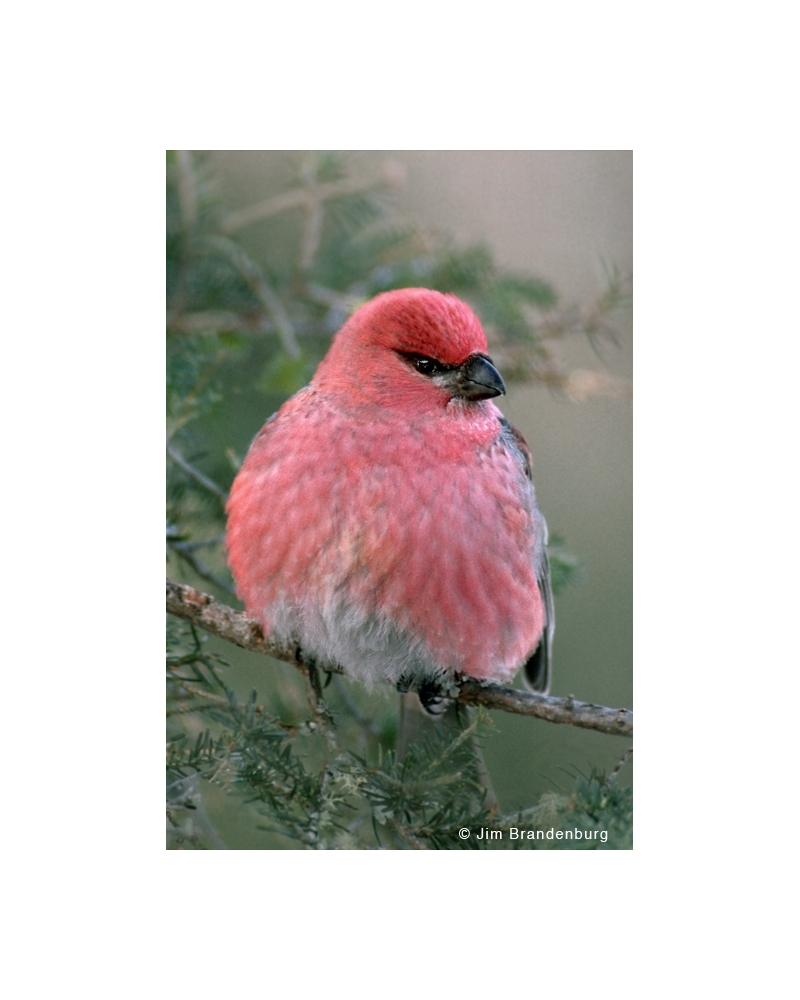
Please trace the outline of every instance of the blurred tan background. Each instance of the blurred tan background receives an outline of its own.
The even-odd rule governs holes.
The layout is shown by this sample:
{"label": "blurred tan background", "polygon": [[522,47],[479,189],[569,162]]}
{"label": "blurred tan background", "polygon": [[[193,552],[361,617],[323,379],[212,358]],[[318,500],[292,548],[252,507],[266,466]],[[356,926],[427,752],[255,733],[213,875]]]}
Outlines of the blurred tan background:
{"label": "blurred tan background", "polygon": [[[451,234],[459,246],[483,241],[491,246],[498,265],[552,282],[563,305],[587,306],[603,291],[603,265],[612,265],[629,275],[632,270],[632,151],[354,151],[354,169],[375,173],[388,158],[403,166],[407,179],[394,195],[400,212],[423,227]],[[631,404],[624,399],[601,397],[574,403],[542,387],[513,387],[499,406],[526,437],[534,457],[534,483],[551,532],[560,535],[584,564],[583,580],[557,596],[553,693],[616,707],[632,707],[632,521]],[[515,808],[558,783],[568,790],[572,785],[564,770],[614,767],[628,741],[495,712],[494,720],[504,739],[486,746],[487,760],[505,809]],[[248,205],[276,191],[291,174],[292,153],[277,151],[217,151],[211,157],[223,186],[222,196],[231,208]],[[630,313],[618,318],[619,344],[603,343],[597,353],[584,337],[559,344],[558,354],[570,367],[599,370],[622,379],[631,378],[632,326]]]}

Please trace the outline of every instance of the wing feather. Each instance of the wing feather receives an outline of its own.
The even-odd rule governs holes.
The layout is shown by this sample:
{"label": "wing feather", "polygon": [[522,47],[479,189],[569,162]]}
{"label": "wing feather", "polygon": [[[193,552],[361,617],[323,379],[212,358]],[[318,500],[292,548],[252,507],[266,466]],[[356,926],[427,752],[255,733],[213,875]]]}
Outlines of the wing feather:
{"label": "wing feather", "polygon": [[[552,647],[555,624],[554,606],[547,549],[547,525],[540,513],[542,537],[535,556],[537,583],[543,600],[545,621],[543,633],[537,646],[523,667],[523,680],[528,689],[536,693],[549,694],[552,672]],[[504,418],[500,418],[503,429],[503,435],[509,447],[517,453],[526,476],[532,482],[532,460],[530,451],[521,433]]]}

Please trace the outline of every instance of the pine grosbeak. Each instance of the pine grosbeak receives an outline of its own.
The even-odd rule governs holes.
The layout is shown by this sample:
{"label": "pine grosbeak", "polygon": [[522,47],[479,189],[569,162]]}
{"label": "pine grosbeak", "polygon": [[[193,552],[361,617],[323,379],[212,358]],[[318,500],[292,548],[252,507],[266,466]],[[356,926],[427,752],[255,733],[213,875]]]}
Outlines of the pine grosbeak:
{"label": "pine grosbeak", "polygon": [[286,402],[257,435],[233,485],[228,506],[227,541],[230,565],[246,610],[269,634],[294,643],[321,668],[336,666],[363,682],[390,681],[401,690],[417,690],[424,705],[433,712],[458,674],[483,681],[508,682],[523,665],[528,687],[547,693],[550,681],[550,651],[554,623],[544,523],[530,479],[530,454],[523,439],[490,400],[506,391],[503,380],[487,355],[487,342],[479,320],[460,299],[425,289],[407,289],[382,294],[357,310],[336,336],[310,384]]}

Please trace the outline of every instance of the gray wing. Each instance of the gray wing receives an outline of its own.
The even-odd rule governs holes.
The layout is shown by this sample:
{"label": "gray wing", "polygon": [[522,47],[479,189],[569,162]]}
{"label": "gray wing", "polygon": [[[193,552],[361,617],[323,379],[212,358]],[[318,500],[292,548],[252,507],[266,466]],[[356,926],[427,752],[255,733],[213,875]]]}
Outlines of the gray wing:
{"label": "gray wing", "polygon": [[523,667],[523,680],[528,690],[547,695],[550,689],[552,669],[552,646],[555,622],[549,563],[546,548],[546,534],[541,558],[537,580],[544,604],[545,616],[545,628],[538,646]]}
{"label": "gray wing", "polygon": [[[538,645],[523,667],[523,679],[526,687],[535,693],[548,694],[550,689],[552,669],[552,647],[555,624],[554,607],[547,550],[547,529],[545,521],[538,509],[534,496],[534,509],[540,520],[541,530],[541,540],[535,553],[537,582],[544,603],[545,623],[544,630]],[[519,457],[527,478],[532,481],[531,469],[532,463],[530,452],[524,437],[503,417],[500,421],[503,427],[502,435],[506,443]]]}

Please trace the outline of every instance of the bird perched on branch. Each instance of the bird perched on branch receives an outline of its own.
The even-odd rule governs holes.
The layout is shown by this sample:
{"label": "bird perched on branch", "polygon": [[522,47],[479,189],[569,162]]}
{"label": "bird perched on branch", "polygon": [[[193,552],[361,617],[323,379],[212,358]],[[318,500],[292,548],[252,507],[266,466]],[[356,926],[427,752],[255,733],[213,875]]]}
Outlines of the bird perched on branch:
{"label": "bird perched on branch", "polygon": [[439,712],[459,675],[483,681],[508,682],[522,667],[528,687],[547,694],[554,622],[544,523],[530,478],[530,453],[521,435],[506,421],[491,400],[505,392],[503,380],[487,354],[487,339],[475,314],[458,298],[425,289],[405,289],[380,295],[357,310],[337,334],[311,382],[270,418],[256,437],[232,487],[228,507],[227,547],[231,570],[248,614],[260,622],[265,632],[295,643],[320,668],[338,667],[363,682],[389,681],[402,690],[416,690],[425,709]]}

